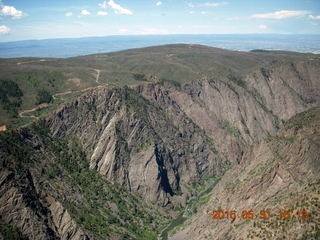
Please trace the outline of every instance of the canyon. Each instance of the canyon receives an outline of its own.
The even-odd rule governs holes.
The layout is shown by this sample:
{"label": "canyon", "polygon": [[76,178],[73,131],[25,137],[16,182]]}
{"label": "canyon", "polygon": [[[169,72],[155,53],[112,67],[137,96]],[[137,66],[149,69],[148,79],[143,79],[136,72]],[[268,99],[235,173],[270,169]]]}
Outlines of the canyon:
{"label": "canyon", "polygon": [[[198,45],[178,44],[64,59],[53,59],[45,62],[35,61],[22,65],[3,60],[0,66],[6,66],[12,72],[29,72],[32,68],[36,77],[43,71],[62,71],[61,76],[79,77],[77,84],[70,82],[64,91],[78,92],[29,125],[0,133],[1,163],[1,224],[31,239],[156,239],[169,220],[182,213],[188,216],[184,226],[174,231],[188,239],[258,239],[273,237],[314,237],[318,235],[319,171],[319,137],[320,59],[317,55],[275,51],[236,52]],[[265,209],[274,211],[278,208],[308,208],[312,215],[308,222],[291,222],[282,226],[279,219],[273,218],[267,223],[247,223],[238,219],[231,223],[225,220],[211,220],[210,212],[216,209],[233,210],[253,209],[257,211]],[[190,202],[194,202],[191,213],[186,214]],[[73,72],[82,67],[83,75]],[[16,79],[12,78],[20,86],[25,85]],[[91,75],[95,70],[99,77]],[[29,95],[25,92],[22,99]]]}

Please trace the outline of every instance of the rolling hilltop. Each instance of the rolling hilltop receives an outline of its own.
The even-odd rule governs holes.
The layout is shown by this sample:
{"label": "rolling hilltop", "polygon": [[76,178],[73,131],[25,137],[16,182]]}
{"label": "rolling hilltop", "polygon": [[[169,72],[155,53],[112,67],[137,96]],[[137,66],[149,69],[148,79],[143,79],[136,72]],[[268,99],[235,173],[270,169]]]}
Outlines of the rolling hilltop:
{"label": "rolling hilltop", "polygon": [[[81,239],[85,236],[89,239],[155,239],[159,233],[164,237],[169,230],[163,230],[169,219],[180,215],[188,218],[182,231],[184,239],[203,239],[215,236],[219,239],[240,239],[266,237],[291,237],[290,228],[295,228],[297,237],[317,236],[319,230],[313,226],[318,224],[319,217],[316,210],[318,202],[319,171],[313,170],[319,168],[318,147],[318,108],[320,100],[320,57],[312,54],[267,51],[237,52],[197,45],[178,44],[63,59],[48,58],[0,59],[2,92],[1,125],[6,125],[10,129],[1,134],[0,142],[1,154],[1,233],[11,232],[32,238],[36,232],[39,239]],[[215,207],[253,208],[270,207],[274,197],[280,199],[275,206],[289,207],[289,202],[280,200],[293,194],[295,198],[290,205],[316,212],[302,228],[297,222],[285,226],[286,231],[280,232],[273,229],[270,234],[263,231],[265,227],[260,224],[256,232],[248,225],[245,232],[240,233],[243,223],[218,222],[215,227],[207,213]],[[274,183],[274,172],[279,175],[283,184]],[[311,113],[306,113],[290,120],[294,116],[310,109]],[[283,189],[289,185],[293,187],[289,192]],[[219,230],[232,228],[231,233]],[[297,129],[291,126],[292,121],[298,125]],[[224,205],[226,199],[230,199],[230,204]],[[294,149],[306,149],[295,153]],[[294,162],[298,166],[290,167]]]}
{"label": "rolling hilltop", "polygon": [[[3,69],[0,73],[2,95],[6,95],[12,100],[1,99],[0,113],[1,111],[0,125],[7,125],[15,127],[23,124],[28,119],[12,119],[23,110],[29,110],[41,103],[53,102],[57,105],[70,96],[79,95],[81,91],[93,87],[104,85],[111,87],[119,87],[146,84],[144,83],[170,81],[177,84],[184,84],[200,80],[204,78],[211,79],[217,78],[221,79],[229,76],[236,80],[256,71],[263,71],[284,64],[296,63],[300,61],[306,61],[315,65],[319,57],[313,54],[304,54],[289,52],[254,51],[250,53],[244,52],[236,52],[197,45],[176,45],[164,46],[130,50],[114,53],[102,54],[63,59],[51,58],[34,58],[0,59],[0,68]],[[293,64],[292,71],[296,71]]]}

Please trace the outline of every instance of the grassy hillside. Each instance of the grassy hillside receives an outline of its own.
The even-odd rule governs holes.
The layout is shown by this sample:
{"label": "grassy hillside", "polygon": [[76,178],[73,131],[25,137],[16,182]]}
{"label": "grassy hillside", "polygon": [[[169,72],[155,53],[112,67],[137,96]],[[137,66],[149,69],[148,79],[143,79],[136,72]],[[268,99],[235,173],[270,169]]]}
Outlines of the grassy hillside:
{"label": "grassy hillside", "polygon": [[[57,102],[53,95],[57,93],[61,93],[69,90],[73,91],[77,91],[88,87],[95,86],[95,71],[93,70],[72,68],[72,69],[61,67],[56,67],[51,65],[47,65],[39,59],[36,60],[32,59],[12,59],[8,60],[0,60],[0,84],[3,85],[7,82],[13,85],[17,85],[18,89],[22,92],[21,100],[21,104],[17,106],[11,106],[10,110],[8,111],[2,101],[1,103],[0,110],[1,114],[0,125],[6,124],[15,126],[24,122],[13,118],[18,117],[17,113],[23,110],[31,109],[41,103],[50,103]],[[86,80],[85,81],[81,81],[80,77]]]}
{"label": "grassy hillside", "polygon": [[48,58],[44,59],[36,58],[0,59],[0,82],[7,81],[17,84],[22,93],[21,104],[8,112],[1,101],[0,106],[0,126],[5,124],[12,128],[22,125],[33,119],[17,119],[17,112],[31,109],[41,103],[51,103],[58,104],[64,101],[72,93],[76,95],[81,94],[81,90],[102,85],[121,87],[125,85],[134,85],[167,80],[182,85],[189,82],[209,78],[218,78],[222,79],[231,73],[240,77],[263,67],[267,68],[273,65],[278,65],[283,62],[306,60],[310,58],[320,58],[314,55],[285,52],[270,52],[266,51],[238,52],[197,45],[176,44],[123,51],[114,53],[98,54],[64,59]]}

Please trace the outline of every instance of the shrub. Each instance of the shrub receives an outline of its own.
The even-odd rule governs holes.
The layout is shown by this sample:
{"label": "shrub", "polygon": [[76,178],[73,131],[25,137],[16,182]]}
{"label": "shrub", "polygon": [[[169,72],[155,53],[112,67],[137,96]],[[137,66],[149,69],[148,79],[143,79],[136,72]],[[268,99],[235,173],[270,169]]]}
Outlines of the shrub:
{"label": "shrub", "polygon": [[36,104],[49,103],[52,101],[52,95],[46,90],[39,90],[38,93],[37,100]]}

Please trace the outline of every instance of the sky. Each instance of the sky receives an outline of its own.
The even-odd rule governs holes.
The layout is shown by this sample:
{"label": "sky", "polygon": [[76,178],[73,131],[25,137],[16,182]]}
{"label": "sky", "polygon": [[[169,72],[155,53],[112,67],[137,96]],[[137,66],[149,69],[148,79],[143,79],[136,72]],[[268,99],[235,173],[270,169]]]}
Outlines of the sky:
{"label": "sky", "polygon": [[206,0],[101,0],[0,0],[0,42],[36,39],[65,38],[72,38],[94,36],[123,35],[179,34],[255,34],[264,33],[287,34],[320,34],[320,0],[216,0],[212,1]]}

